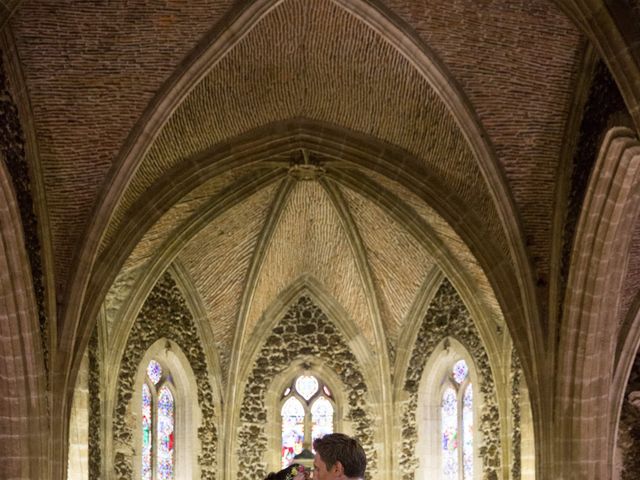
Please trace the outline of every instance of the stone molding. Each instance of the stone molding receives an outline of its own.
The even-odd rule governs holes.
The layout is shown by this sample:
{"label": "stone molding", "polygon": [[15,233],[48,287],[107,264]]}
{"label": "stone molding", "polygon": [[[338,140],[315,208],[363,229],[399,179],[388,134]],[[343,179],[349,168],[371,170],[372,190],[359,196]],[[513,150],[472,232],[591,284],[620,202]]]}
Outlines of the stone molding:
{"label": "stone molding", "polygon": [[38,222],[34,208],[30,173],[25,148],[25,136],[19,116],[18,107],[14,101],[9,83],[9,76],[4,66],[4,52],[0,51],[0,152],[8,171],[11,176],[20,214],[26,251],[28,256],[31,273],[34,295],[36,300],[45,367],[48,371],[49,359],[49,346],[48,323],[45,305],[45,298],[44,277],[41,256],[41,246],[38,231]]}
{"label": "stone molding", "polygon": [[[560,416],[554,427],[555,453],[564,470],[556,475],[577,476],[587,479],[601,479],[611,474],[613,451],[615,415],[610,409],[593,407],[601,401],[622,395],[623,384],[616,385],[620,390],[611,391],[616,358],[616,341],[620,326],[618,322],[620,305],[619,294],[624,284],[626,268],[633,238],[635,220],[640,213],[640,193],[636,187],[640,178],[640,144],[634,131],[624,127],[615,127],[608,130],[600,148],[589,182],[576,231],[564,305],[562,325],[558,347],[556,397],[558,411],[570,411],[572,415]],[[602,434],[592,438],[586,438],[580,433],[594,429]]]}

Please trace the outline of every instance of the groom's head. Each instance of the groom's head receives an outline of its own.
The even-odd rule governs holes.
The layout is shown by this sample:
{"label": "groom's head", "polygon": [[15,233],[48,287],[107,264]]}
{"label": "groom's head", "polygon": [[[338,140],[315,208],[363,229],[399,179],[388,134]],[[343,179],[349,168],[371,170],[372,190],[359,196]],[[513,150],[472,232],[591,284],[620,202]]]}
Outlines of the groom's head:
{"label": "groom's head", "polygon": [[356,439],[340,433],[331,433],[315,440],[313,445],[316,455],[314,462],[314,480],[327,480],[337,478],[360,479],[364,479],[367,461],[365,453],[362,447]]}

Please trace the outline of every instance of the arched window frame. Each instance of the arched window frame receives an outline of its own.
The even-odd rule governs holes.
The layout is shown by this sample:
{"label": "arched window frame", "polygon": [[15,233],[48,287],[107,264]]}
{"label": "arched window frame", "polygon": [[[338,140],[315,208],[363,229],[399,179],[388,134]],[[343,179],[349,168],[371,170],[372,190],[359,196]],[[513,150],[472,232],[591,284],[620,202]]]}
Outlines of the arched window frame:
{"label": "arched window frame", "polygon": [[[268,423],[266,430],[268,437],[268,447],[265,460],[269,471],[276,471],[282,469],[281,462],[282,422],[281,409],[286,399],[282,395],[286,388],[294,383],[295,379],[302,375],[313,375],[321,381],[326,384],[332,394],[332,403],[334,410],[334,421],[333,425],[334,431],[339,431],[348,434],[353,434],[351,422],[344,418],[344,413],[347,403],[344,388],[338,388],[343,385],[337,374],[330,369],[319,363],[317,359],[297,360],[292,365],[273,380],[265,397],[267,410],[267,418],[277,420]],[[305,403],[306,401],[300,396],[296,394],[296,398]],[[312,400],[309,404],[309,416],[313,402]],[[309,419],[309,435],[311,435],[311,428]]]}
{"label": "arched window frame", "polygon": [[[201,422],[201,414],[197,399],[197,388],[195,377],[187,359],[176,343],[166,339],[160,339],[148,349],[140,363],[136,375],[135,387],[130,406],[134,423],[133,447],[134,457],[134,479],[142,480],[142,386],[144,382],[152,388],[152,396],[154,404],[152,405],[154,432],[157,421],[156,416],[155,393],[159,391],[162,385],[167,385],[173,397],[174,403],[174,480],[185,480],[200,477],[200,471],[197,459],[200,451],[200,443],[197,437],[197,429]],[[169,373],[170,379],[163,377],[154,387],[147,376],[147,367],[152,359],[157,361],[165,371]],[[152,460],[154,473],[157,468],[155,454]],[[154,433],[152,443],[154,450],[157,446]]]}
{"label": "arched window frame", "polygon": [[[418,405],[416,415],[418,434],[418,440],[416,446],[416,454],[419,464],[416,474],[416,480],[425,480],[442,479],[442,426],[441,408],[443,395],[452,380],[451,375],[453,365],[459,360],[464,360],[468,366],[469,372],[467,377],[463,383],[465,389],[470,383],[473,387],[473,405],[472,410],[474,426],[473,447],[473,479],[478,480],[482,479],[482,459],[479,454],[478,446],[482,443],[482,433],[478,430],[479,422],[479,415],[484,401],[479,388],[478,375],[474,360],[462,344],[452,338],[445,338],[436,348],[428,360],[422,377],[418,394]],[[465,392],[461,384],[457,392]],[[463,393],[458,393],[459,400]]]}

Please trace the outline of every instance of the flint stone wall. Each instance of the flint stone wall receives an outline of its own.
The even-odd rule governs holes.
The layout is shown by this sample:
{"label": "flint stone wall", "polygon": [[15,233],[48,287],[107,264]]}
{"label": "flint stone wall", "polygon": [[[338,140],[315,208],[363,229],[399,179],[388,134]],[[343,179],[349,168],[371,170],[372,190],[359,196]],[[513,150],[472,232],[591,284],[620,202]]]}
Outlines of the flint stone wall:
{"label": "flint stone wall", "polygon": [[512,457],[511,476],[512,480],[520,480],[522,473],[522,464],[521,460],[522,452],[522,446],[521,442],[522,438],[521,423],[521,392],[522,370],[519,358],[514,350],[512,350],[511,367],[511,411],[512,423],[511,427],[512,447]]}
{"label": "flint stone wall", "polygon": [[101,450],[102,438],[102,432],[101,425],[102,421],[101,406],[101,395],[100,378],[102,366],[98,337],[98,329],[96,328],[89,342],[88,357],[89,361],[88,384],[89,397],[88,440],[88,464],[88,476],[89,480],[96,480],[102,478],[101,473],[101,464],[102,454]]}
{"label": "flint stone wall", "polygon": [[418,462],[415,453],[417,442],[417,431],[416,414],[418,403],[418,391],[426,363],[438,344],[447,337],[456,339],[466,348],[473,358],[478,372],[478,389],[482,394],[484,401],[480,414],[478,429],[483,435],[483,443],[479,449],[483,465],[483,478],[496,478],[501,462],[500,433],[500,421],[494,382],[488,357],[469,313],[454,287],[446,278],[439,288],[424,318],[417,337],[406,374],[404,389],[408,394],[409,399],[405,402],[402,420],[402,444],[400,454],[400,467],[403,480],[414,480]]}
{"label": "flint stone wall", "polygon": [[[202,422],[198,429],[198,436],[201,446],[201,452],[198,459],[201,471],[201,479],[214,480],[216,475],[217,428],[214,422],[214,408],[212,388],[208,379],[208,371],[204,352],[192,316],[181,293],[169,273],[165,273],[160,279],[145,302],[131,331],[121,364],[117,392],[117,403],[113,417],[114,445],[120,446],[120,451],[115,451],[114,468],[118,479],[133,479],[133,457],[137,449],[133,444],[133,432],[136,426],[127,421],[126,413],[134,408],[130,404],[134,387],[136,373],[144,355],[154,342],[162,338],[174,341],[186,356],[193,371],[197,387],[197,399],[202,415]],[[133,455],[126,455],[123,451],[134,452]]]}
{"label": "flint stone wall", "polygon": [[618,431],[618,447],[620,450],[622,462],[621,480],[637,480],[640,476],[640,446],[640,406],[633,405],[630,401],[630,394],[636,391],[640,391],[640,352],[635,359],[627,386],[622,407]]}
{"label": "flint stone wall", "polygon": [[240,412],[240,427],[237,457],[243,459],[244,464],[253,465],[251,469],[241,470],[238,474],[238,480],[252,480],[265,477],[267,473],[264,455],[267,448],[265,394],[269,389],[272,380],[300,356],[312,356],[319,359],[336,373],[341,380],[348,400],[346,407],[347,417],[353,424],[355,435],[361,443],[366,453],[368,461],[366,479],[374,477],[377,470],[377,455],[374,449],[374,440],[373,423],[366,400],[367,387],[356,358],[347,345],[343,336],[320,308],[314,304],[309,296],[303,295],[295,302],[266,339],[255,363],[244,390],[244,396]]}

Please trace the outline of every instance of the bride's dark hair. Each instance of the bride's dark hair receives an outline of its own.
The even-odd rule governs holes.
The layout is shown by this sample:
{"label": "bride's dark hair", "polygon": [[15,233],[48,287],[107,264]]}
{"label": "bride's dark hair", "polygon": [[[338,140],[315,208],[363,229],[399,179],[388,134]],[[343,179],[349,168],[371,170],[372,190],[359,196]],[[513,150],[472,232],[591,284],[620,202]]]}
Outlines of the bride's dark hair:
{"label": "bride's dark hair", "polygon": [[277,472],[273,472],[268,474],[264,480],[291,480],[295,475],[293,472],[294,468],[298,472],[303,468],[300,464],[294,463],[283,469]]}

